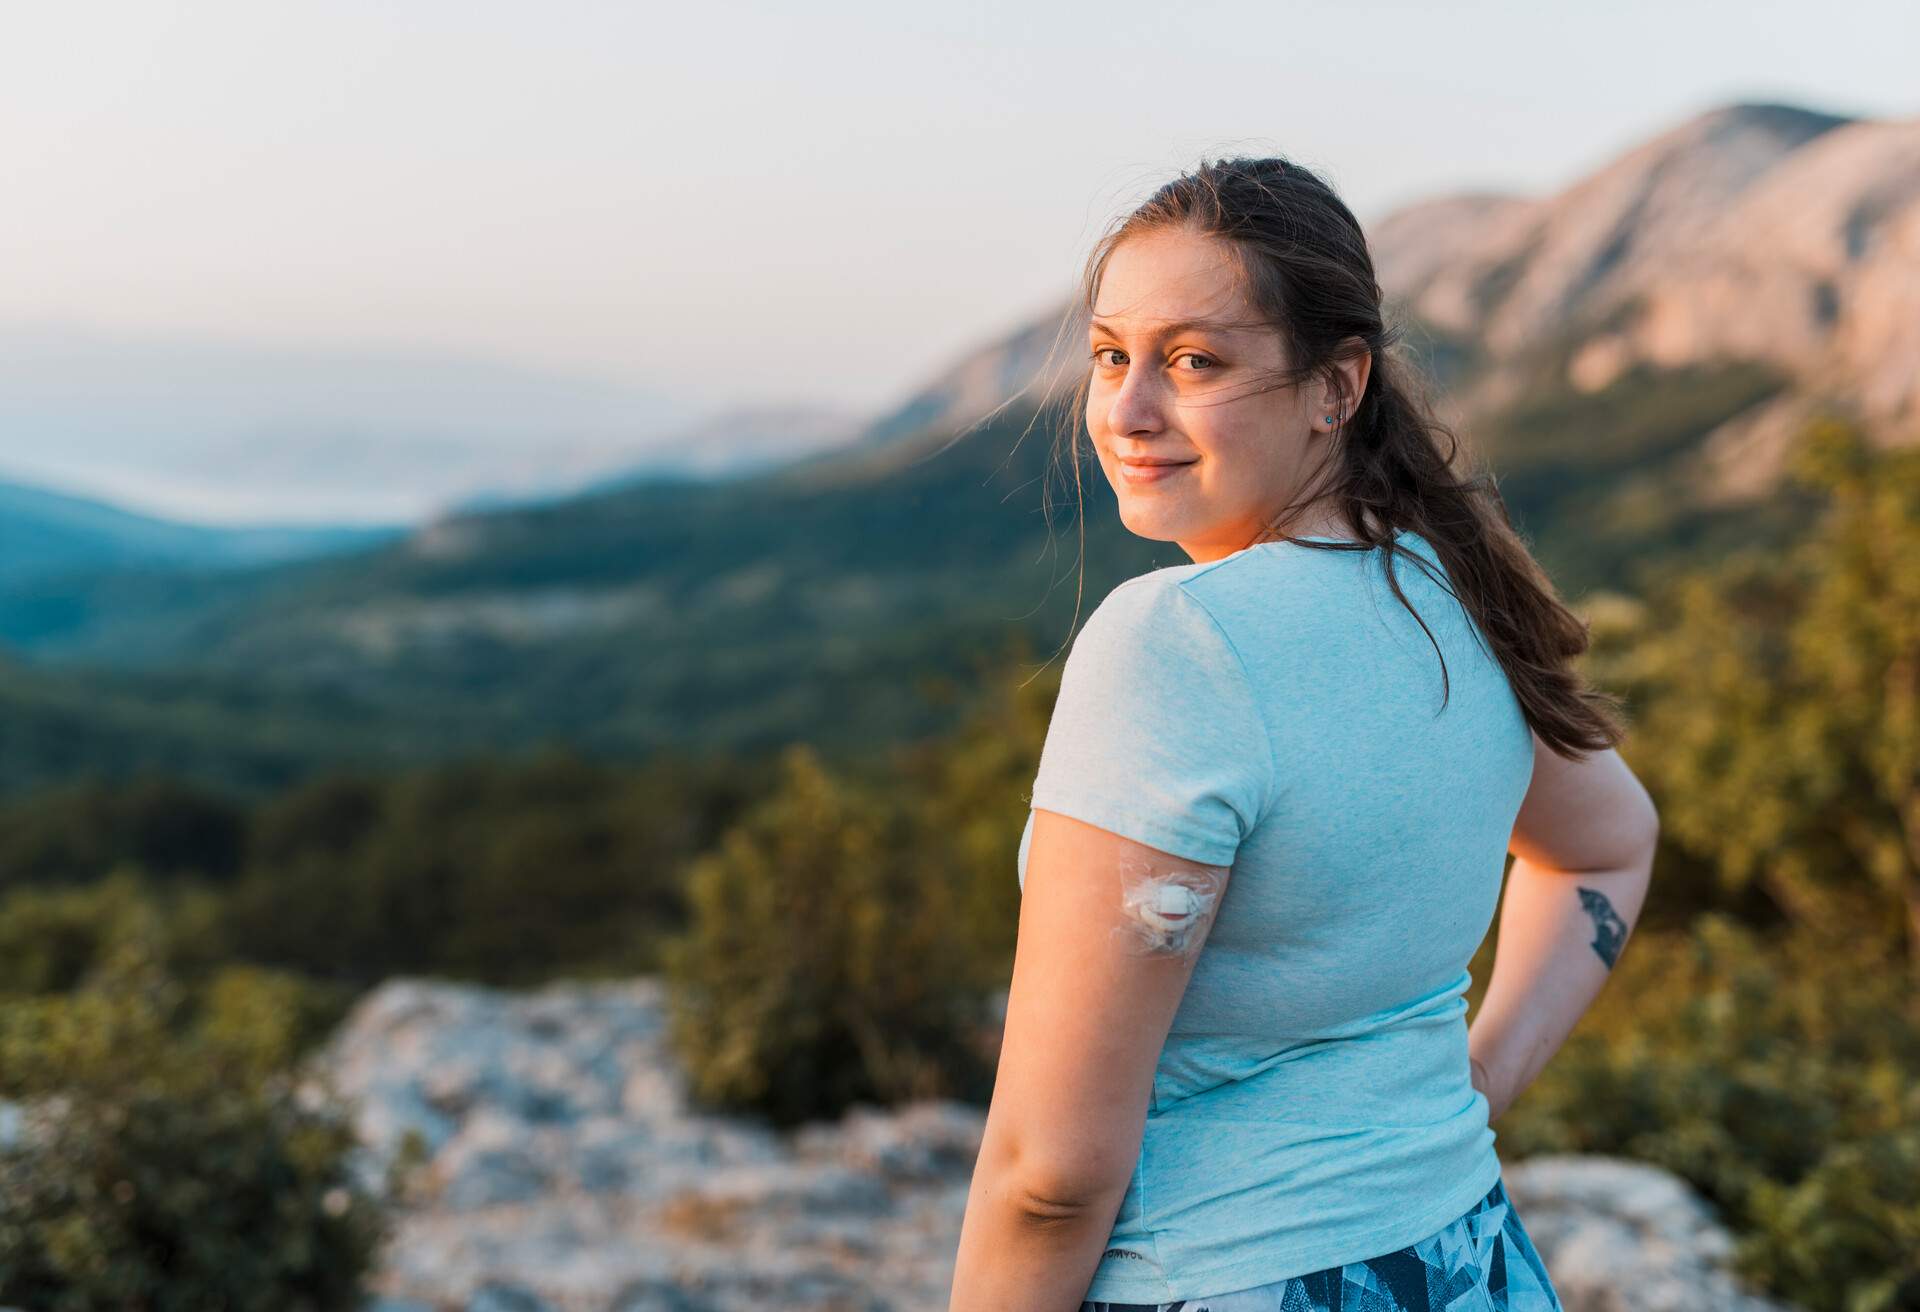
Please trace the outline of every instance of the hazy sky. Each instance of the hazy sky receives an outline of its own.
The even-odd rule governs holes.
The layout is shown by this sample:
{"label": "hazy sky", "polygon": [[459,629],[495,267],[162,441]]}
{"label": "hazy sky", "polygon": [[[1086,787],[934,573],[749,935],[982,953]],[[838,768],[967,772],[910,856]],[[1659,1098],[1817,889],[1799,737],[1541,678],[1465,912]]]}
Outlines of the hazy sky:
{"label": "hazy sky", "polygon": [[1920,114],[1920,4],[1886,3],[1343,4],[991,3],[498,3],[493,0],[10,2],[0,45],[0,324],[48,323],[275,346],[454,349],[645,389],[695,406],[791,400],[866,409],[881,406],[968,347],[1066,294],[1087,247],[1117,207],[1204,153],[1281,152],[1326,172],[1365,222],[1410,199],[1463,188],[1551,190],[1685,116],[1733,99],[1782,99],[1842,113],[1893,116]]}

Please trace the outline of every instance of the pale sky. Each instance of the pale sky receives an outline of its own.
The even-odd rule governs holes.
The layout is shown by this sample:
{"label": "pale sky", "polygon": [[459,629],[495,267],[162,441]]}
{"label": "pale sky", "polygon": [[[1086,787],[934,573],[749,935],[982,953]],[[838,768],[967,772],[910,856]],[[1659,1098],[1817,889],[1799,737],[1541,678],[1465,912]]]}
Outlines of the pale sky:
{"label": "pale sky", "polygon": [[43,325],[279,348],[458,352],[640,390],[690,409],[787,402],[876,410],[964,351],[1067,295],[1087,248],[1115,211],[1204,154],[1282,153],[1325,172],[1365,223],[1406,201],[1463,189],[1554,190],[1684,117],[1732,100],[1776,99],[1863,117],[1920,114],[1920,7],[1911,0],[1578,5],[1518,3],[945,3],[501,3],[494,0],[185,0],[181,3],[4,2],[0,59],[0,328]]}

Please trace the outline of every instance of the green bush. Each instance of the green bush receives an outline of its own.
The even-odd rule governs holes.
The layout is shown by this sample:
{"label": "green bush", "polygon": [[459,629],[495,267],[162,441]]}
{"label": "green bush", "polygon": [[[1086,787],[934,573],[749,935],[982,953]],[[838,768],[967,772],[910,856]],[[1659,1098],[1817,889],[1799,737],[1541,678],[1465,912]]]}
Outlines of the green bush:
{"label": "green bush", "polygon": [[1503,1153],[1588,1152],[1626,1155],[1674,1170],[1717,1206],[1739,1239],[1738,1263],[1743,1273],[1773,1293],[1817,1312],[1878,1312],[1920,1308],[1920,1002],[1903,967],[1900,941],[1892,935],[1830,940],[1802,931],[1768,937],[1711,912],[1685,932],[1637,933],[1614,976],[1561,1051],[1497,1125]]}
{"label": "green bush", "polygon": [[0,1006],[0,1095],[25,1105],[24,1134],[0,1150],[0,1303],[48,1312],[142,1309],[146,1312],[332,1312],[359,1306],[362,1283],[385,1236],[384,1201],[360,1186],[349,1165],[354,1139],[343,1108],[323,1085],[302,1086],[281,1070],[289,1055],[305,1043],[315,1019],[294,982],[222,976],[197,1004],[165,967],[157,916],[135,904],[125,914],[146,924],[125,932],[71,993],[15,997]]}
{"label": "green bush", "polygon": [[100,965],[112,949],[135,930],[138,916],[152,912],[136,876],[124,871],[84,888],[18,889],[0,898],[0,996],[56,993],[71,990]]}
{"label": "green bush", "polygon": [[1740,1239],[1739,1265],[1768,1290],[1807,1308],[1854,1312],[1920,1308],[1920,814],[1914,809],[1920,754],[1920,452],[1873,450],[1860,431],[1831,419],[1810,425],[1789,453],[1788,470],[1820,503],[1789,551],[1742,551],[1711,568],[1667,572],[1642,599],[1608,604],[1594,632],[1594,672],[1639,709],[1636,732],[1622,748],[1661,810],[1663,843],[1646,912],[1615,978],[1537,1083],[1500,1123],[1503,1144],[1518,1153],[1548,1150],[1614,1152],[1670,1167],[1717,1204]]}
{"label": "green bush", "polygon": [[937,837],[924,836],[900,808],[830,776],[809,748],[793,747],[783,757],[783,778],[773,794],[724,835],[717,849],[694,861],[689,877],[690,927],[664,945],[673,1039],[696,1097],[717,1108],[765,1115],[781,1126],[839,1114],[856,1101],[890,1104],[908,1098],[945,1096],[983,1100],[992,1085],[988,1062],[976,1040],[982,1001],[965,938],[953,930],[958,887],[951,858]]}
{"label": "green bush", "polygon": [[1005,990],[1011,977],[1021,897],[1017,863],[1018,847],[1030,806],[1030,790],[1059,683],[1060,661],[1037,669],[1024,642],[1014,647],[1003,670],[985,666],[968,688],[976,700],[958,727],[942,736],[904,745],[889,755],[873,782],[913,809],[913,823],[945,860],[954,864],[957,896],[951,931],[965,943],[981,991]]}
{"label": "green bush", "polygon": [[428,974],[510,987],[536,985],[560,971],[571,977],[618,976],[658,970],[658,940],[686,923],[681,891],[685,866],[770,786],[771,769],[763,761],[666,754],[637,767],[596,761],[557,745],[524,758],[472,757],[402,772],[325,773],[233,813],[241,850],[229,860],[220,806],[155,781],[46,790],[0,809],[0,995],[64,990],[114,936],[117,908],[130,897],[161,900],[173,972],[196,987],[229,963],[243,962],[359,990],[395,974]]}
{"label": "green bush", "polygon": [[1826,501],[1802,540],[1787,553],[1738,555],[1715,568],[1672,576],[1652,591],[1640,616],[1611,633],[1597,654],[1600,678],[1642,708],[1634,736],[1622,749],[1655,797],[1668,840],[1710,865],[1726,897],[1762,894],[1784,919],[1833,941],[1850,934],[1905,933],[1910,979],[1920,980],[1920,701],[1920,450],[1874,452],[1859,432],[1838,422],[1811,425],[1790,452],[1789,469]]}
{"label": "green bush", "polygon": [[377,780],[342,775],[318,779],[265,805],[257,815],[247,866],[228,899],[223,934],[247,960],[366,988],[395,973],[426,973],[511,987],[532,986],[561,971],[573,976],[629,974],[656,968],[656,939],[685,923],[679,894],[683,866],[720,828],[706,829],[711,810],[725,808],[731,786],[715,782],[719,770],[615,767],[556,750],[523,761],[468,759]]}
{"label": "green bush", "polygon": [[257,1049],[263,1068],[289,1064],[315,1045],[342,1019],[357,995],[356,989],[287,972],[232,962],[224,935],[225,893],[184,881],[156,890],[130,869],[123,868],[93,884],[77,888],[19,889],[0,897],[0,1003],[75,991],[123,952],[146,952],[183,991],[181,1018],[201,1025],[213,1039]]}
{"label": "green bush", "polygon": [[238,874],[245,837],[246,814],[242,803],[193,781],[149,768],[128,779],[111,781],[94,775],[0,801],[0,889],[20,886],[83,883],[114,867],[133,866],[160,881],[192,875],[219,885]]}

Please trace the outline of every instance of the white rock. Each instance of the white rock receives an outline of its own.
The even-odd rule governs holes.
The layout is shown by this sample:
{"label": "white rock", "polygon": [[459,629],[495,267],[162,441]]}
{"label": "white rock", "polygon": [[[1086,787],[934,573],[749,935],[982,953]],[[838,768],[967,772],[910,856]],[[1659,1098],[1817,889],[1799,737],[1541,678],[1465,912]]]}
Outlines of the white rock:
{"label": "white rock", "polygon": [[1502,1172],[1508,1194],[1569,1312],[1770,1312],[1783,1306],[1746,1291],[1726,1267],[1735,1245],[1713,1210],[1674,1175],[1649,1164],[1624,1159],[1571,1155],[1544,1155],[1513,1163]]}
{"label": "white rock", "polygon": [[[663,1022],[664,992],[657,980],[551,986],[527,995],[423,981],[396,981],[369,995],[328,1045],[321,1068],[344,1093],[364,1099],[356,1122],[377,1158],[405,1125],[422,1129],[433,1151],[417,1201],[400,1213],[375,1284],[388,1309],[583,1312],[760,1312],[768,1307],[896,1312],[944,1309],[985,1111],[958,1101],[925,1101],[890,1110],[867,1106],[781,1134],[762,1122],[690,1112]],[[1732,1245],[1710,1210],[1671,1175],[1643,1164],[1588,1158],[1541,1158],[1508,1166],[1507,1186],[1570,1311],[1680,1308],[1764,1312],[1772,1305],[1744,1296],[1720,1267]]]}

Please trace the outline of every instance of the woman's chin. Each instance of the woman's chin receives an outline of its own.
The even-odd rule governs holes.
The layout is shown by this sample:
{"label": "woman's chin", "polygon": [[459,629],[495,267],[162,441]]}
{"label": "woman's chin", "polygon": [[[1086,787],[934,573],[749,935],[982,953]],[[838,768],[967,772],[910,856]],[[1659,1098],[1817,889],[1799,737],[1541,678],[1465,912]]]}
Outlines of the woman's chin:
{"label": "woman's chin", "polygon": [[1180,535],[1180,527],[1175,517],[1162,513],[1155,513],[1153,509],[1127,505],[1123,499],[1120,516],[1123,525],[1132,535],[1145,539],[1159,541],[1176,541]]}

